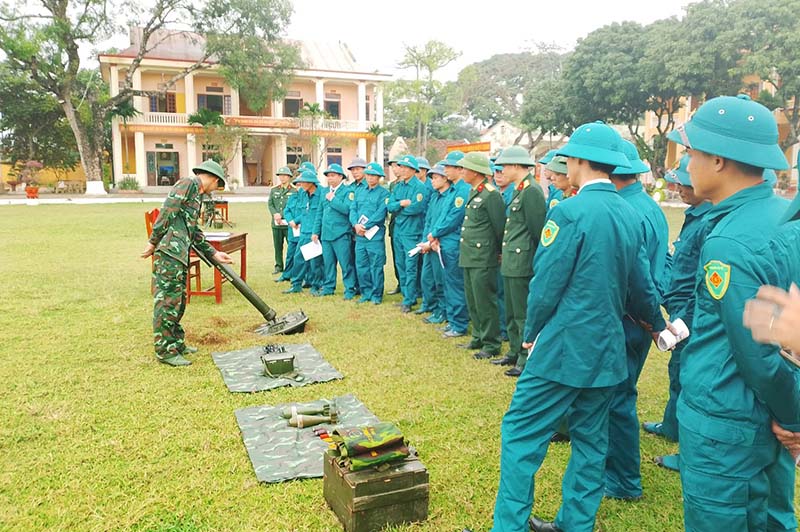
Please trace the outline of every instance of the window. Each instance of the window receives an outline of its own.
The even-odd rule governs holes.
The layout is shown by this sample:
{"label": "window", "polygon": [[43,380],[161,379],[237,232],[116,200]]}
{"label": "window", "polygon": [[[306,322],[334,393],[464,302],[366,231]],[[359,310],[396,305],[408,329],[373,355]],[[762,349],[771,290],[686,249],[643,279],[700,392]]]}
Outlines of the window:
{"label": "window", "polygon": [[206,92],[211,93],[220,93],[224,92],[224,91],[223,87],[213,86],[207,86],[206,88]]}
{"label": "window", "polygon": [[365,108],[366,106],[365,113],[365,120],[367,121],[371,121],[370,114],[371,107],[370,102],[370,96],[366,94],[366,101]]}
{"label": "window", "polygon": [[232,103],[231,96],[226,94],[223,98],[223,113],[221,114],[227,115],[231,115],[232,113]]}
{"label": "window", "polygon": [[303,99],[287,98],[284,101],[284,111],[283,113],[284,117],[298,117],[303,104]]}
{"label": "window", "polygon": [[293,165],[295,168],[298,167],[303,160],[303,148],[300,146],[287,146],[287,165]]}
{"label": "window", "polygon": [[342,165],[342,148],[338,147],[327,147],[327,163],[329,167],[332,164],[337,164]]}
{"label": "window", "polygon": [[222,95],[205,94],[197,94],[197,105],[198,109],[208,109],[222,114],[224,110],[223,104],[224,98]]}
{"label": "window", "polygon": [[327,101],[327,99],[324,103],[324,109],[327,114],[333,119],[340,119],[340,101]]}
{"label": "window", "polygon": [[174,92],[168,92],[163,95],[151,95],[149,98],[149,112],[159,112],[176,113],[176,96]]}

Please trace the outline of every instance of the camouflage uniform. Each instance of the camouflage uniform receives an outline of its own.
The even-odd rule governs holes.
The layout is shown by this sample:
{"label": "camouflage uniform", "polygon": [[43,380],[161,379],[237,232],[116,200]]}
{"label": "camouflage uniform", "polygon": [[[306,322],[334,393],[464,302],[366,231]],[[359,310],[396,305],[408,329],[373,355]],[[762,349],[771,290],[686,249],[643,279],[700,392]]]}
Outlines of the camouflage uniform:
{"label": "camouflage uniform", "polygon": [[190,245],[195,244],[200,249],[212,254],[216,251],[205,239],[198,223],[201,204],[200,179],[196,177],[181,178],[174,186],[165,200],[158,217],[153,227],[149,242],[156,247],[155,252],[154,284],[155,289],[153,319],[154,345],[157,358],[162,360],[183,354],[185,349],[183,328],[179,325],[186,306],[186,279],[189,260]]}

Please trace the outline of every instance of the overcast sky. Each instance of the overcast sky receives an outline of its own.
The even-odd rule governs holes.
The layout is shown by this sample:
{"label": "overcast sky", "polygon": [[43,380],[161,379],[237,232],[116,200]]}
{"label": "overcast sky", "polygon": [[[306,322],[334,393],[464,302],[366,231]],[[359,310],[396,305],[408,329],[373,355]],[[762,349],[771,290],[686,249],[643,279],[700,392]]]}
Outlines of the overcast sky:
{"label": "overcast sky", "polygon": [[338,0],[334,2],[323,2],[319,0],[293,0],[294,14],[286,35],[296,40],[345,41],[362,66],[399,76],[410,75],[394,68],[405,52],[402,44],[421,45],[432,39],[440,40],[463,54],[459,59],[442,71],[441,80],[454,79],[463,67],[501,53],[517,52],[530,49],[535,42],[554,42],[566,49],[573,49],[577,40],[593,30],[613,22],[632,20],[645,24],[672,16],[682,16],[683,8],[691,0],[607,0],[603,2],[556,0],[550,2],[515,0],[493,0],[474,3],[430,0],[389,1],[385,0]]}

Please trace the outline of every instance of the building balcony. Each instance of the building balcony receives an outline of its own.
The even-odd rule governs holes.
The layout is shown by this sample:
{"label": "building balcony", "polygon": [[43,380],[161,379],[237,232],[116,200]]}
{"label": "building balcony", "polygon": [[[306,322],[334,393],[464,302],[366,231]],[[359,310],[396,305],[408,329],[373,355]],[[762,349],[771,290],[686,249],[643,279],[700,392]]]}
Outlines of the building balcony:
{"label": "building balcony", "polygon": [[[271,129],[286,133],[316,134],[322,136],[335,136],[339,134],[365,134],[375,122],[367,121],[332,119],[325,118],[321,119],[284,117],[246,116],[237,116],[225,115],[225,124],[254,129]],[[127,121],[128,126],[168,126],[191,127],[188,121],[189,114],[184,113],[146,112]]]}

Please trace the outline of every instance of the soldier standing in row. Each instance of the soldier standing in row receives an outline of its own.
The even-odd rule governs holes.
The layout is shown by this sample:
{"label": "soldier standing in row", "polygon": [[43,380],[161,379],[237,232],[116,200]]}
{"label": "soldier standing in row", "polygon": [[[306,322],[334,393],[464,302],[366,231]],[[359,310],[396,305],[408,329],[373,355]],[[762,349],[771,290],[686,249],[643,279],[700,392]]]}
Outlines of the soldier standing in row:
{"label": "soldier standing in row", "polygon": [[487,359],[499,355],[501,346],[499,316],[497,304],[497,282],[501,256],[501,247],[505,218],[505,206],[501,195],[488,180],[493,175],[488,158],[476,152],[470,152],[457,163],[464,171],[464,180],[473,188],[466,203],[466,210],[461,234],[459,264],[464,270],[465,294],[472,327],[472,340],[462,346],[466,349],[479,349],[473,356],[477,359]]}
{"label": "soldier standing in row", "polygon": [[322,257],[318,256],[306,261],[302,254],[301,247],[311,242],[314,226],[320,203],[320,196],[326,194],[327,190],[321,187],[315,171],[306,169],[293,181],[305,191],[305,201],[297,205],[294,214],[294,218],[290,222],[290,227],[299,227],[300,233],[297,248],[294,259],[295,263],[292,274],[292,286],[282,293],[301,293],[305,284],[310,286],[312,295],[320,291],[323,280],[323,272]]}
{"label": "soldier standing in row", "polygon": [[[368,165],[364,172],[366,185],[358,189],[350,206],[349,220],[356,234],[356,250],[355,261],[358,280],[361,291],[361,297],[358,302],[363,303],[371,302],[376,305],[382,303],[384,288],[384,267],[386,262],[385,223],[387,212],[386,206],[389,192],[379,184],[380,178],[385,176],[382,167],[374,162]],[[373,230],[377,226],[377,231],[370,239],[367,235],[367,231]]]}
{"label": "soldier standing in row", "polygon": [[685,529],[694,531],[743,530],[795,530],[797,526],[793,510],[794,466],[792,458],[771,431],[773,420],[784,430],[800,432],[800,385],[797,371],[780,357],[778,346],[755,343],[742,321],[745,302],[755,297],[760,286],[780,282],[768,257],[767,243],[775,236],[784,207],[763,178],[764,168],[783,170],[789,166],[778,144],[778,126],[770,110],[746,96],[713,98],[702,105],[688,123],[669,133],[668,139],[686,147],[690,157],[688,168],[695,194],[713,204],[706,216],[708,226],[700,257],[701,276],[692,333],[682,355],[681,390],[677,406]]}
{"label": "soldier standing in row", "polygon": [[283,218],[283,213],[288,199],[295,191],[291,184],[292,172],[288,167],[285,166],[278,169],[277,176],[280,181],[280,185],[276,187],[271,187],[268,203],[268,207],[272,217],[272,235],[273,239],[275,267],[272,273],[276,274],[284,271],[284,243],[287,239],[288,231],[288,227]]}
{"label": "soldier standing in row", "polygon": [[491,362],[503,366],[512,366],[504,373],[510,377],[520,377],[527,359],[527,350],[522,348],[522,338],[527,312],[527,303],[530,281],[533,276],[533,259],[544,223],[546,210],[544,196],[541,188],[535,181],[529,170],[536,164],[524,147],[512,146],[504,151],[497,161],[504,169],[504,175],[509,181],[509,188],[513,190],[507,216],[502,244],[503,259],[500,269],[504,286],[506,315],[510,347],[507,356]]}
{"label": "soldier standing in row", "polygon": [[[629,221],[637,215],[617,193],[608,177],[615,167],[629,164],[621,149],[621,136],[612,128],[599,122],[580,126],[559,153],[568,157],[570,181],[581,188],[578,196],[551,209],[536,252],[524,334],[524,348],[532,348],[531,358],[518,382],[509,409],[503,419],[500,482],[495,506],[493,532],[522,531],[530,527],[536,532],[592,532],[603,494],[605,458],[608,444],[608,413],[615,386],[626,379],[627,369],[621,318],[629,294],[641,315],[659,315],[657,295],[644,289],[649,273],[638,260],[643,236]],[[534,476],[544,459],[551,437],[564,416],[568,416],[572,439],[572,451],[563,482],[562,505],[554,523],[533,518],[527,523],[534,497]],[[662,318],[653,326],[657,331],[666,327]],[[614,282],[598,282],[598,276],[610,279]],[[580,333],[567,334],[569,328]]]}
{"label": "soldier standing in row", "polygon": [[171,366],[187,366],[192,363],[182,355],[196,350],[185,345],[183,328],[180,323],[185,310],[187,293],[186,279],[191,245],[196,245],[203,252],[213,256],[221,263],[231,263],[232,259],[228,254],[215,250],[205,239],[202,231],[198,225],[201,205],[200,196],[225,187],[224,169],[215,161],[208,160],[192,170],[195,176],[181,179],[174,185],[164,202],[153,228],[147,245],[141,256],[147,258],[155,254],[154,270],[153,274],[155,290],[154,299],[153,324],[155,353],[158,361]]}

